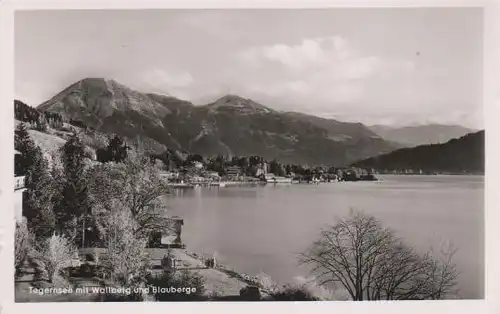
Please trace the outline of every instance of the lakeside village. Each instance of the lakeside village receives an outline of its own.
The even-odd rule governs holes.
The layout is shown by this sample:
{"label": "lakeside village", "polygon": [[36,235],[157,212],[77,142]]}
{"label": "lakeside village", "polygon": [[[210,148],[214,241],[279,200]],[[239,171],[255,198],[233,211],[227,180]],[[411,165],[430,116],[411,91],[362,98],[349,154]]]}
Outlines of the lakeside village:
{"label": "lakeside village", "polygon": [[[222,186],[240,183],[273,184],[299,182],[313,183],[361,179],[357,172],[283,165],[275,161],[268,163],[259,157],[234,157],[228,162],[222,157],[206,160],[198,155],[189,155],[177,165],[171,162],[166,166],[137,147],[130,148],[117,136],[109,141],[108,146],[93,154],[82,141],[81,134],[73,133],[64,144],[50,153],[44,152],[35,142],[25,124],[19,124],[15,133],[15,178],[14,182],[16,231],[15,236],[15,302],[120,301],[156,300],[161,301],[235,300],[311,300],[318,299],[300,288],[269,289],[276,286],[267,275],[239,273],[220,263],[216,255],[206,256],[188,251],[181,239],[181,231],[185,221],[180,217],[169,217],[166,205],[161,197],[177,187],[192,187],[205,184]],[[115,291],[134,291],[124,296]]]}
{"label": "lakeside village", "polygon": [[[337,259],[329,260],[332,252],[344,252],[338,246],[327,248],[330,253],[317,255],[316,241],[301,257],[301,262],[317,267],[332,265],[333,269],[326,273],[330,281],[340,282],[345,289],[333,291],[314,281],[279,286],[266,274],[243,274],[221,264],[216,255],[204,256],[187,250],[181,239],[182,227],[185,223],[182,217],[168,217],[168,208],[162,196],[169,194],[176,185],[191,186],[205,184],[235,184],[250,182],[267,184],[375,180],[372,172],[356,169],[346,169],[284,165],[274,160],[268,163],[260,157],[204,158],[198,155],[189,155],[181,160],[173,155],[154,158],[139,146],[129,147],[118,137],[111,138],[106,145],[93,153],[80,133],[71,133],[62,143],[49,153],[41,150],[39,138],[35,140],[25,124],[19,123],[15,132],[15,251],[15,302],[121,301],[278,301],[394,299],[441,299],[455,285],[456,273],[454,265],[433,260],[430,254],[419,255],[411,247],[403,246],[391,232],[380,226],[375,218],[361,213],[353,213],[348,218],[331,227],[334,233],[348,225],[348,232],[342,235],[349,237],[351,228],[367,228],[360,241],[378,241],[377,237],[383,235],[384,245],[375,242],[382,252],[393,252],[390,258],[373,267],[384,272],[376,276],[381,282],[365,282],[366,287],[342,281],[338,269],[355,269],[352,265],[335,265]],[[384,267],[404,267],[414,277],[397,278],[398,272],[384,271]],[[386,287],[384,283],[399,281],[401,287]],[[367,287],[371,287],[375,293],[366,297]],[[342,256],[346,260],[358,260],[351,256]],[[314,274],[320,279],[325,273]],[[345,252],[357,252],[354,248]]]}
{"label": "lakeside village", "polygon": [[312,167],[297,165],[283,165],[276,161],[267,162],[263,161],[252,167],[237,166],[239,158],[235,157],[232,161],[226,163],[223,171],[209,171],[211,162],[194,161],[187,165],[179,168],[161,172],[161,176],[166,179],[170,186],[174,188],[217,187],[223,187],[234,185],[297,184],[312,184],[342,182],[371,181],[378,181],[377,175],[381,174],[388,175],[452,175],[458,173],[448,172],[439,172],[425,171],[421,169],[383,170],[366,169],[357,167],[349,167],[341,168],[321,166]]}
{"label": "lakeside village", "polygon": [[198,155],[193,155],[197,160],[193,160],[192,156],[187,157],[188,162],[179,168],[161,172],[161,176],[166,179],[170,186],[177,188],[212,187],[211,186],[224,187],[230,185],[257,184],[315,184],[348,181],[377,181],[374,171],[360,168],[342,168],[319,166],[313,167],[298,165],[281,164],[275,160],[268,162],[257,156],[249,157],[234,157],[228,161],[224,161],[223,157],[219,156],[213,159],[206,159]]}

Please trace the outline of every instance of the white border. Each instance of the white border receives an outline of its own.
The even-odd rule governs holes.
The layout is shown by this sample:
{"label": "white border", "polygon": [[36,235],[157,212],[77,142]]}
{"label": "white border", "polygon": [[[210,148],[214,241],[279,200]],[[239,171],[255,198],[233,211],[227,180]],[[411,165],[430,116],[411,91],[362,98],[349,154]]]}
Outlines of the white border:
{"label": "white border", "polygon": [[[500,131],[498,103],[500,96],[499,82],[500,64],[500,16],[498,12],[499,4],[495,1],[451,0],[392,0],[352,0],[348,1],[320,0],[207,0],[175,0],[171,1],[147,0],[86,0],[32,1],[18,0],[4,1],[0,0],[0,117],[1,174],[0,195],[1,212],[0,265],[1,272],[0,291],[0,313],[88,313],[94,310],[100,311],[118,310],[122,313],[137,313],[141,311],[166,311],[178,313],[234,311],[252,313],[259,311],[301,313],[309,311],[315,313],[401,313],[500,313],[500,262],[498,249],[500,236],[496,223],[500,222],[498,211],[500,207],[498,187],[498,180],[500,156],[499,142],[496,138]],[[408,301],[390,302],[343,302],[297,303],[288,302],[276,303],[227,303],[223,302],[211,303],[96,303],[14,304],[13,261],[13,232],[14,228],[13,201],[13,157],[13,87],[14,64],[13,41],[14,19],[13,14],[15,10],[52,9],[139,9],[150,8],[309,8],[349,7],[443,7],[454,6],[485,7],[484,104],[486,135],[486,184],[485,188],[486,262],[486,300],[460,301],[412,302]]]}

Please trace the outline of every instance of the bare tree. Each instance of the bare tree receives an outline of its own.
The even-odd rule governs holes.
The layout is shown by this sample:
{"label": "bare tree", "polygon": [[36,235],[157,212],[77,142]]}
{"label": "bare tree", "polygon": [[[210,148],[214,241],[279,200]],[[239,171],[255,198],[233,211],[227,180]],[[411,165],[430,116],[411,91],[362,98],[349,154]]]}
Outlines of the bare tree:
{"label": "bare tree", "polygon": [[119,201],[113,200],[112,204],[114,205],[111,210],[107,211],[100,217],[98,227],[104,241],[107,255],[104,260],[104,264],[106,271],[110,276],[113,281],[121,285],[129,286],[129,285],[141,283],[148,271],[149,267],[149,261],[148,256],[145,250],[146,239],[142,237],[138,237],[135,232],[137,228],[137,223],[133,218],[130,212],[122,207]]}
{"label": "bare tree", "polygon": [[336,224],[321,232],[321,237],[304,253],[300,255],[300,262],[312,266],[312,272],[321,285],[338,284],[345,288],[353,300],[367,300],[434,299],[441,299],[451,292],[455,286],[458,273],[452,261],[454,250],[443,252],[444,259],[435,259],[431,251],[421,255],[406,245],[390,230],[381,226],[380,222],[373,217],[360,212],[351,211],[350,215],[345,219],[339,220]]}
{"label": "bare tree", "polygon": [[165,203],[159,198],[171,192],[170,191],[165,181],[160,178],[159,169],[149,162],[148,158],[143,156],[139,156],[135,158],[133,157],[128,158],[125,163],[126,171],[125,187],[127,192],[124,201],[127,203],[131,213],[138,223],[138,228],[134,231],[143,235],[148,235],[153,231],[159,231],[167,233],[172,231],[173,225],[166,215],[167,209]]}
{"label": "bare tree", "polygon": [[139,236],[148,236],[152,231],[159,232],[169,233],[174,231],[174,225],[172,220],[167,217],[167,209],[165,204],[159,197],[169,193],[169,189],[165,181],[160,178],[159,171],[154,165],[150,163],[147,157],[130,154],[124,163],[108,163],[95,167],[89,171],[90,183],[89,189],[94,208],[108,209],[113,206],[112,202],[119,200],[123,207],[127,208],[137,223],[134,233]]}
{"label": "bare tree", "polygon": [[51,284],[57,274],[58,275],[60,270],[70,265],[71,260],[75,254],[76,250],[72,244],[73,243],[63,235],[59,235],[53,234],[52,236],[43,240],[37,245],[36,250],[37,253],[36,258],[40,261],[42,269],[47,273],[48,280]]}
{"label": "bare tree", "polygon": [[267,292],[272,292],[276,291],[279,287],[278,286],[272,279],[269,275],[261,271],[256,277],[256,281],[259,287],[263,289]]}
{"label": "bare tree", "polygon": [[16,278],[20,273],[22,268],[30,252],[32,245],[32,236],[29,231],[25,220],[21,221],[23,222],[16,223],[14,248],[15,250],[15,272]]}

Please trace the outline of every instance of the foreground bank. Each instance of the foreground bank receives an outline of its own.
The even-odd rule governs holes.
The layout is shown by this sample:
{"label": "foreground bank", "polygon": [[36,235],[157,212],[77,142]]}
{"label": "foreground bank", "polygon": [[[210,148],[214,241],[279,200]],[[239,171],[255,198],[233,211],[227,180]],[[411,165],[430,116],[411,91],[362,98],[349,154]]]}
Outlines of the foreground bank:
{"label": "foreground bank", "polygon": [[[79,261],[80,265],[73,267],[73,271],[65,278],[60,278],[55,282],[49,283],[38,275],[37,263],[32,259],[26,265],[15,284],[15,302],[65,302],[134,301],[219,301],[230,300],[234,301],[311,300],[318,299],[303,287],[284,286],[280,287],[271,282],[269,277],[262,275],[254,277],[234,271],[228,266],[222,265],[210,258],[206,258],[196,253],[190,252],[185,249],[153,249],[146,249],[150,260],[151,271],[149,275],[152,279],[160,277],[167,272],[171,275],[175,272],[184,276],[201,279],[196,283],[186,281],[186,286],[178,287],[174,285],[166,287],[157,286],[153,282],[141,288],[141,298],[134,294],[134,288],[128,287],[119,287],[92,271],[97,263],[88,261]],[[105,254],[104,249],[86,249],[85,258],[98,260],[99,254]],[[165,256],[174,261],[168,266],[164,265]]]}

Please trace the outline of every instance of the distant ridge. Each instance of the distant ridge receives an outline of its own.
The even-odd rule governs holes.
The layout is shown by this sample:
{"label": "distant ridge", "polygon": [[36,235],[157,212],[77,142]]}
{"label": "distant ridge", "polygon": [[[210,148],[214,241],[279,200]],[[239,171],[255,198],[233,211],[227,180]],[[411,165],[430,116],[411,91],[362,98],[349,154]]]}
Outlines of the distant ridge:
{"label": "distant ridge", "polygon": [[454,138],[460,137],[469,133],[477,132],[479,130],[476,130],[457,125],[429,124],[425,125],[400,127],[394,127],[379,125],[371,126],[368,128],[386,140],[393,142],[399,143],[403,146],[407,147],[411,147],[428,144],[437,144],[444,143]]}
{"label": "distant ridge", "polygon": [[411,148],[405,148],[394,151],[390,153],[370,158],[353,163],[353,166],[367,168],[373,168],[379,171],[398,171],[411,169],[415,172],[421,171],[428,172],[469,173],[484,173],[485,153],[485,130],[474,133],[471,133],[457,139],[453,139],[443,144],[439,144],[423,145]]}

